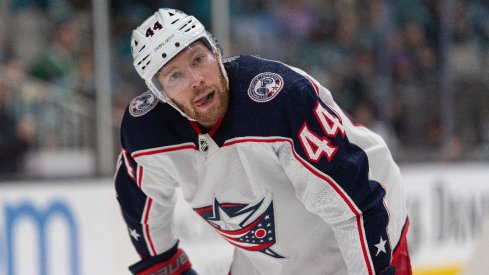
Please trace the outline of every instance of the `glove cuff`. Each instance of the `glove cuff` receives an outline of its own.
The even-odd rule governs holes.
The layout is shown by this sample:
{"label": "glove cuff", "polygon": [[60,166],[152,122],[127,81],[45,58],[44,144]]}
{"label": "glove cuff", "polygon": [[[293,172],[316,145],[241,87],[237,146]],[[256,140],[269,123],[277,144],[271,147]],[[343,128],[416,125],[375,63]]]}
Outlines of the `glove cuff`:
{"label": "glove cuff", "polygon": [[150,275],[157,274],[180,275],[184,273],[192,267],[191,263],[187,255],[183,250],[179,248],[173,256],[168,259],[161,262],[158,262],[143,270],[137,271],[131,270],[137,275]]}

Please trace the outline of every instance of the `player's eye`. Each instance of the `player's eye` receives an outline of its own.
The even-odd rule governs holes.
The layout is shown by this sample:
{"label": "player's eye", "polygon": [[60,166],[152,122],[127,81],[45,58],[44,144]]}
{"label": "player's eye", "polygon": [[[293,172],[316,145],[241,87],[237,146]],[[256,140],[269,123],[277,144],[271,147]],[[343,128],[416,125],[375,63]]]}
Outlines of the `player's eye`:
{"label": "player's eye", "polygon": [[175,81],[177,80],[182,76],[182,72],[178,71],[177,72],[173,72],[171,75],[170,74],[169,81]]}
{"label": "player's eye", "polygon": [[195,57],[193,61],[193,65],[197,65],[202,63],[204,61],[204,57],[206,56],[203,55],[199,55]]}

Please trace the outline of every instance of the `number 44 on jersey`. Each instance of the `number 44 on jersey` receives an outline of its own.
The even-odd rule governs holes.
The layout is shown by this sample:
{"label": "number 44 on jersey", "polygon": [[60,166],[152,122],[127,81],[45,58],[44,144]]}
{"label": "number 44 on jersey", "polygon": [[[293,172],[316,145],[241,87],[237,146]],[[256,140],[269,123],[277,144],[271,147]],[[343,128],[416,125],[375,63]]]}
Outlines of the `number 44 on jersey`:
{"label": "number 44 on jersey", "polygon": [[330,107],[325,107],[318,102],[313,111],[325,135],[322,137],[310,130],[310,129],[306,121],[304,124],[298,134],[299,139],[310,161],[315,162],[319,162],[323,154],[330,162],[339,148],[331,144],[330,138],[335,138],[339,132],[344,139],[345,135],[345,130],[339,115]]}

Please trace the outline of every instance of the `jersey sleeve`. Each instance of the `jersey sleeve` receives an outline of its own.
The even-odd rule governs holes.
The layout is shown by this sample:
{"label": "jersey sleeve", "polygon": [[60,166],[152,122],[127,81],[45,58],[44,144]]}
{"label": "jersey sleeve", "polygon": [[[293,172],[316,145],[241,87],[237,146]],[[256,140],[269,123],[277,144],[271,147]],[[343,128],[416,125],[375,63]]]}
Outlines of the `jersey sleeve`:
{"label": "jersey sleeve", "polygon": [[[129,236],[134,247],[142,259],[130,267],[132,274],[154,274],[150,272],[162,272],[167,269],[177,266],[181,269],[181,274],[192,274],[191,264],[183,250],[178,247],[178,241],[173,231],[174,211],[176,200],[176,190],[177,184],[161,170],[137,161],[133,158],[129,149],[125,147],[124,138],[122,138],[122,151],[119,157],[116,174],[114,179],[117,198],[123,218],[127,226]],[[156,188],[156,183],[159,183],[159,188]]]}
{"label": "jersey sleeve", "polygon": [[393,162],[384,143],[374,134],[368,131],[359,136],[355,132],[355,139],[364,140],[368,146],[361,146],[353,142],[349,138],[353,125],[334,102],[329,92],[312,79],[305,77],[293,83],[284,100],[283,111],[287,120],[292,145],[290,150],[279,155],[288,176],[294,185],[297,197],[302,201],[308,211],[318,215],[332,227],[339,248],[347,265],[349,274],[380,274],[391,270],[392,245],[389,236],[389,215],[386,205],[386,191],[383,180],[390,177],[373,178],[369,158],[366,151],[380,149],[386,154],[384,159],[379,158],[378,161],[384,161],[385,168],[396,172],[397,167]]}
{"label": "jersey sleeve", "polygon": [[127,225],[131,240],[139,255],[144,258],[157,255],[171,248],[177,241],[173,232],[173,215],[175,200],[175,190],[170,188],[166,190],[161,190],[157,200],[154,194],[149,195],[141,189],[145,183],[157,177],[150,169],[145,169],[143,166],[135,164],[134,168],[129,164],[125,164],[124,158],[130,158],[124,150],[121,154],[123,160],[118,170],[115,180],[118,201],[125,221]]}

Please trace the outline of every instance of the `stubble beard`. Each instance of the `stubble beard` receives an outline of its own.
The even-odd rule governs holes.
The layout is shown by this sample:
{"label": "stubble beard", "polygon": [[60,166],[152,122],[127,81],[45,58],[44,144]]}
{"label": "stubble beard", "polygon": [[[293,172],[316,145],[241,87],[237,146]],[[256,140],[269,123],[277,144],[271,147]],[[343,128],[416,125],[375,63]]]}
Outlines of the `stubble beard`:
{"label": "stubble beard", "polygon": [[216,122],[225,115],[228,107],[229,101],[229,90],[225,79],[220,69],[220,87],[215,88],[215,95],[214,95],[217,105],[205,112],[197,110],[191,106],[184,104],[179,104],[176,102],[174,102],[177,106],[181,110],[191,118],[203,124],[212,124]]}

